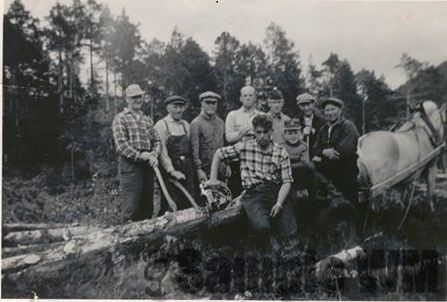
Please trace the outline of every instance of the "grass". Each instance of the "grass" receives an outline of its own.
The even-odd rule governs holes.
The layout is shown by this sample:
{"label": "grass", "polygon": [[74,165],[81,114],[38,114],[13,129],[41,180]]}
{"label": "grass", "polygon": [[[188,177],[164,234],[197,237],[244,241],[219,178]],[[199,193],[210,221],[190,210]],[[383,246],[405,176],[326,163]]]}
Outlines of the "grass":
{"label": "grass", "polygon": [[[161,247],[145,246],[119,256],[99,258],[94,262],[83,265],[74,265],[54,276],[47,276],[46,280],[24,275],[21,280],[10,280],[5,275],[2,281],[2,298],[32,298],[34,292],[41,298],[118,299],[149,299],[158,298],[169,299],[196,298],[225,299],[251,299],[338,300],[342,299],[381,300],[415,300],[438,299],[442,292],[405,292],[404,287],[393,288],[394,275],[384,276],[378,288],[378,279],[366,279],[361,282],[361,278],[318,280],[304,267],[309,268],[323,255],[318,253],[328,249],[323,240],[315,241],[316,234],[311,231],[288,243],[274,242],[273,247],[264,251],[251,247],[246,233],[241,231],[244,226],[214,230],[192,238],[167,238]],[[3,178],[3,222],[52,222],[107,226],[120,224],[120,195],[116,178],[102,179],[76,186],[66,186],[62,192],[48,188],[44,175],[24,181],[16,178]],[[412,209],[401,230],[387,233],[380,239],[364,246],[369,249],[399,250],[404,249],[432,249],[444,252],[447,246],[445,238],[447,223],[447,193],[442,188],[437,194],[437,206],[439,210],[435,215],[419,213],[416,208]],[[423,196],[417,192],[415,201],[421,201]]]}

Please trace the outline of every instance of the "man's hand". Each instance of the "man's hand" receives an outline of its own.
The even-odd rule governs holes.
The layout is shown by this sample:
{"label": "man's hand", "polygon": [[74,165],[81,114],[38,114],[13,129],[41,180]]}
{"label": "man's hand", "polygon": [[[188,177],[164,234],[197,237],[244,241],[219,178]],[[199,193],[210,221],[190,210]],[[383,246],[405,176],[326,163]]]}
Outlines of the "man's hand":
{"label": "man's hand", "polygon": [[252,136],[254,135],[252,129],[243,129],[245,130],[241,130],[239,133],[239,135],[240,139],[241,139],[248,136]]}
{"label": "man's hand", "polygon": [[231,177],[232,173],[231,167],[228,165],[226,165],[225,177],[227,178]]}
{"label": "man's hand", "polygon": [[313,128],[310,126],[306,126],[303,130],[303,135],[307,135],[306,136],[312,133]]}
{"label": "man's hand", "polygon": [[141,153],[141,159],[144,161],[149,163],[151,167],[157,167],[158,165],[158,160],[156,156],[152,153],[147,151],[145,151]]}
{"label": "man's hand", "polygon": [[219,180],[215,179],[214,180],[212,179],[208,180],[205,183],[206,187],[207,186],[219,185],[221,182]]}
{"label": "man's hand", "polygon": [[175,170],[174,170],[169,173],[174,179],[178,180],[182,180],[186,179],[184,174],[179,171]]}
{"label": "man's hand", "polygon": [[315,156],[312,158],[312,162],[321,162],[322,161],[321,157],[317,156]]}
{"label": "man's hand", "polygon": [[207,181],[207,176],[205,172],[201,169],[198,169],[197,172],[198,179],[200,183]]}
{"label": "man's hand", "polygon": [[280,204],[276,203],[272,208],[270,214],[271,217],[275,217],[282,209],[283,208]]}
{"label": "man's hand", "polygon": [[333,160],[338,160],[340,157],[340,155],[335,149],[331,148],[327,148],[329,149],[324,149],[322,152],[322,154],[326,156],[328,159]]}

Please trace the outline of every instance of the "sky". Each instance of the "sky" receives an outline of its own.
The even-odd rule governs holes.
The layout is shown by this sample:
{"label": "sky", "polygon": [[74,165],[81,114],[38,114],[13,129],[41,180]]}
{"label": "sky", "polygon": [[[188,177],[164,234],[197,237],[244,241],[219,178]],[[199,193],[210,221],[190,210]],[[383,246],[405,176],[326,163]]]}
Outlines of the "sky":
{"label": "sky", "polygon": [[[187,37],[192,37],[211,56],[214,50],[214,41],[223,31],[227,31],[242,42],[251,41],[256,44],[261,44],[265,36],[265,29],[273,21],[285,30],[288,38],[294,41],[303,67],[308,65],[310,56],[318,67],[333,51],[342,59],[347,59],[355,73],[363,69],[374,70],[377,75],[384,75],[387,83],[394,89],[405,82],[405,73],[396,67],[404,51],[418,60],[435,65],[447,60],[447,1],[429,2],[339,2],[276,0],[132,0],[125,1],[112,0],[96,0],[108,5],[115,16],[124,8],[131,21],[139,24],[139,29],[142,36],[148,42],[154,38],[167,42],[175,26]],[[57,0],[22,0],[26,9],[31,11],[32,15],[43,20]],[[59,2],[69,4],[73,0],[60,0]],[[12,0],[6,0],[4,4],[6,9]]]}

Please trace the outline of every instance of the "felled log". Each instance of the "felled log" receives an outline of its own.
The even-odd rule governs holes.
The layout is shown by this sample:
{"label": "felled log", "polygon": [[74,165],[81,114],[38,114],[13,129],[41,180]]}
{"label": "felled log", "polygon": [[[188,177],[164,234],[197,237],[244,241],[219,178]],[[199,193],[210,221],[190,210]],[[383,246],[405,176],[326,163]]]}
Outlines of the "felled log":
{"label": "felled log", "polygon": [[215,227],[236,220],[242,214],[242,207],[238,205],[229,209],[209,214],[205,210],[191,208],[148,220],[130,223],[122,226],[108,228],[67,241],[62,245],[45,251],[9,257],[2,260],[2,273],[13,279],[20,278],[20,276],[36,275],[55,273],[70,264],[80,265],[84,262],[89,262],[96,258],[106,256],[109,252],[118,253],[131,245],[151,243],[163,239],[165,235],[180,235],[184,236],[198,230]]}
{"label": "felled log", "polygon": [[2,247],[2,258],[5,258],[20,255],[26,254],[30,254],[43,251],[57,247],[66,244],[63,242],[55,242],[53,243],[49,243],[35,244],[27,245],[23,246],[21,245],[14,247]]}
{"label": "felled log", "polygon": [[7,246],[29,245],[31,244],[46,243],[71,240],[74,237],[86,234],[95,232],[99,230],[99,228],[94,226],[78,226],[76,227],[70,227],[47,229],[41,229],[22,231],[10,232],[3,237],[3,244]]}
{"label": "felled log", "polygon": [[4,223],[6,224],[2,224],[2,233],[5,234],[10,232],[25,231],[33,230],[48,229],[64,228],[75,227],[79,225],[77,224],[63,224],[51,223],[47,224],[41,223]]}

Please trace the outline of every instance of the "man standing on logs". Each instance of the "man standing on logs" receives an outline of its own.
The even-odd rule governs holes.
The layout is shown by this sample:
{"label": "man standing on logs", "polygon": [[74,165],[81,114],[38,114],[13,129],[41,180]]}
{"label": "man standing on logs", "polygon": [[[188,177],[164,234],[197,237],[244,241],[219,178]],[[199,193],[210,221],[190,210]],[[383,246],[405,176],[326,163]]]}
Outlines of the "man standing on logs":
{"label": "man standing on logs", "polygon": [[327,121],[324,117],[316,113],[315,108],[315,104],[316,100],[315,97],[307,93],[302,93],[296,98],[298,106],[301,112],[299,119],[302,131],[304,136],[304,140],[308,146],[309,158],[313,158],[314,154],[313,147],[314,146],[316,137],[320,129]]}
{"label": "man standing on logs", "polygon": [[358,206],[357,177],[358,172],[357,163],[357,145],[359,136],[359,132],[354,124],[343,117],[342,112],[344,105],[343,101],[337,98],[328,98],[321,103],[328,121],[320,130],[316,139],[315,150],[315,155],[312,159],[316,166],[317,170],[331,180],[340,192],[355,205]]}
{"label": "man standing on logs", "polygon": [[[226,141],[230,144],[234,144],[242,140],[245,140],[253,137],[253,131],[251,121],[259,112],[256,108],[256,92],[254,87],[250,86],[244,86],[240,92],[240,101],[242,105],[239,109],[231,111],[228,114],[225,121],[225,135]],[[231,172],[231,176],[228,182],[228,184],[234,196],[238,195],[242,192],[241,181],[240,168],[238,163],[230,163]]]}
{"label": "man standing on logs", "polygon": [[191,123],[191,138],[193,154],[193,159],[199,182],[207,181],[210,173],[212,159],[217,149],[223,147],[224,143],[224,122],[217,114],[218,101],[220,101],[221,97],[220,95],[211,91],[207,91],[199,95],[199,99],[201,103],[201,112]]}
{"label": "man standing on logs", "polygon": [[[155,128],[160,138],[162,144],[161,163],[168,176],[178,181],[181,181],[189,193],[194,197],[196,188],[195,176],[190,174],[194,169],[192,157],[192,149],[190,135],[190,124],[182,118],[188,102],[185,98],[175,95],[167,97],[164,101],[168,115],[155,124]],[[189,206],[181,194],[175,194],[176,190],[171,186],[167,186],[175,201],[185,202],[179,206],[180,209]]]}
{"label": "man standing on logs", "polygon": [[121,113],[117,114],[113,122],[112,127],[116,150],[119,156],[118,160],[119,178],[124,201],[123,214],[124,222],[131,220],[135,221],[144,219],[151,218],[153,210],[153,171],[151,167],[157,167],[161,146],[159,138],[153,127],[153,123],[152,119],[145,115],[141,110],[144,93],[137,84],[133,84],[126,87],[125,94],[127,106]]}
{"label": "man standing on logs", "polygon": [[218,149],[214,156],[211,168],[210,185],[217,183],[217,172],[221,161],[227,162],[240,161],[242,184],[245,191],[241,199],[241,203],[259,240],[269,239],[273,225],[284,235],[290,236],[295,234],[297,230],[296,220],[292,211],[286,200],[288,194],[293,181],[288,153],[282,146],[272,142],[272,118],[266,114],[259,114],[252,119],[255,138],[239,142],[234,145]]}

